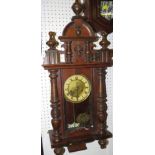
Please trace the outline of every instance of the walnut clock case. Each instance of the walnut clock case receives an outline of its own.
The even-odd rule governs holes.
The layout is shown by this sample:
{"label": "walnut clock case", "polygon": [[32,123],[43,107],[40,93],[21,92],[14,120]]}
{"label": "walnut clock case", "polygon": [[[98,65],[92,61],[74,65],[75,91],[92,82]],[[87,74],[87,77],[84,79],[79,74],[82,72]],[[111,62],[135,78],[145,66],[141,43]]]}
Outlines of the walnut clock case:
{"label": "walnut clock case", "polygon": [[[49,32],[50,39],[46,44],[50,47],[46,52],[43,65],[44,69],[49,71],[50,75],[51,85],[51,114],[52,118],[51,123],[54,129],[49,131],[51,146],[53,148],[56,155],[63,155],[65,151],[64,147],[68,148],[69,152],[73,152],[87,149],[86,143],[98,140],[99,144],[103,150],[106,147],[108,143],[107,139],[112,137],[112,133],[107,130],[107,112],[106,85],[105,81],[106,77],[106,68],[112,66],[112,60],[113,50],[108,49],[110,42],[106,39],[109,31],[108,29],[103,30],[103,25],[97,24],[97,28],[93,23],[95,22],[89,16],[91,12],[88,4],[92,3],[92,1],[86,1],[82,5],[79,0],[75,0],[75,2],[72,7],[73,10],[76,15],[72,17],[72,21],[65,27],[62,34],[59,38],[61,42],[63,42],[64,51],[57,50],[58,43],[55,38],[56,34],[53,32]],[[100,31],[102,38],[100,44],[102,49],[96,50],[94,49],[95,45],[93,44],[99,39],[95,33]],[[107,2],[102,5],[107,10],[108,6]],[[103,21],[109,20],[106,16],[101,16],[105,18]],[[84,12],[83,17],[81,14]],[[99,28],[99,31],[96,30]],[[63,56],[64,60],[62,61]]]}

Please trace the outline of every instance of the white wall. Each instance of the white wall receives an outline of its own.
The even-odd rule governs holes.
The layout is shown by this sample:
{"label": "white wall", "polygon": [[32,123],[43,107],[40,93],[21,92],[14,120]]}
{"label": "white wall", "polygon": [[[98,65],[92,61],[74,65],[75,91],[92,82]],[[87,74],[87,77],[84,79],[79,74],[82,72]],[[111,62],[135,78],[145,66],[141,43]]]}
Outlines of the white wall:
{"label": "white wall", "polygon": [[[71,17],[74,15],[71,9],[70,9],[74,1],[72,0],[42,0],[42,27],[41,31],[42,39],[42,56],[44,56],[44,52],[48,47],[46,46],[46,42],[49,38],[48,33],[50,31],[54,31],[57,33],[57,37],[61,35],[63,30],[64,26],[71,21]],[[42,125],[41,128],[43,139],[44,154],[47,155],[54,155],[53,151],[50,146],[50,144],[49,137],[47,132],[52,128],[50,121],[51,120],[50,111],[50,83],[48,75],[48,72],[43,70],[43,67],[41,70],[41,74],[42,94],[42,104],[41,121]],[[103,150],[101,150],[97,142],[98,141],[88,144],[87,145],[88,150],[74,153],[74,154],[78,155],[82,155],[86,154],[93,155],[95,154],[100,155],[104,154],[105,155],[113,155],[112,150],[113,152],[112,145],[112,139],[110,139],[107,149]],[[107,69],[107,78],[106,82],[107,86],[108,110],[108,121],[109,130],[112,131],[112,68]],[[112,42],[113,34],[108,35],[108,39]],[[65,154],[65,155],[69,154],[67,150],[67,148]],[[58,48],[61,49],[61,43]],[[112,43],[110,47],[111,49],[112,45]]]}

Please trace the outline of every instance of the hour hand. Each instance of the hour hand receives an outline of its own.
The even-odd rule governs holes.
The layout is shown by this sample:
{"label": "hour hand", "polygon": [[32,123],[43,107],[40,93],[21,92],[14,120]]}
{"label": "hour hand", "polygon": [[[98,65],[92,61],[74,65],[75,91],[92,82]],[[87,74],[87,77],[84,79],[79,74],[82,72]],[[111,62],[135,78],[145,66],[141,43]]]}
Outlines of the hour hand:
{"label": "hour hand", "polygon": [[74,94],[75,93],[71,90],[70,89],[69,93],[72,97]]}

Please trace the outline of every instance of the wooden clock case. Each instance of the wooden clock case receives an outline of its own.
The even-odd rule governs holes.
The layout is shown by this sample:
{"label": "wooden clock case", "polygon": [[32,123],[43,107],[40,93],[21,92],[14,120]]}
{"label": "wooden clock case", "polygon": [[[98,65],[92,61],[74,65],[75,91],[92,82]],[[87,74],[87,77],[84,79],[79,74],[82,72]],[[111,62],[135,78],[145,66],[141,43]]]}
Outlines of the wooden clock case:
{"label": "wooden clock case", "polygon": [[[108,143],[107,138],[112,137],[112,134],[107,130],[107,126],[106,119],[107,121],[106,86],[105,80],[106,76],[106,68],[112,66],[112,59],[113,51],[107,47],[110,43],[107,39],[108,32],[101,31],[102,40],[100,41],[101,49],[97,50],[94,49],[95,45],[93,44],[100,38],[98,38],[94,29],[89,22],[87,16],[81,16],[81,12],[84,10],[84,6],[77,0],[76,0],[72,7],[72,8],[76,15],[72,19],[72,20],[64,29],[62,36],[59,37],[60,41],[64,43],[64,51],[59,51],[55,49],[59,43],[55,40],[55,33],[51,32],[49,33],[50,39],[47,43],[51,50],[55,50],[60,54],[65,54],[65,62],[61,63],[61,62],[54,64],[47,63],[43,64],[44,69],[49,71],[50,75],[51,85],[51,114],[52,118],[51,123],[54,129],[49,131],[51,146],[53,148],[56,155],[62,155],[65,151],[63,147],[68,147],[69,152],[79,151],[86,149],[86,143],[98,140],[99,143],[102,149],[105,148]],[[80,110],[88,108],[88,105],[92,105],[90,107],[91,114],[92,126],[88,128],[78,128],[71,131],[66,128],[66,120],[72,117],[72,109],[66,101],[64,97],[63,87],[65,80],[69,77],[75,74],[81,74],[86,76],[90,81],[92,86],[92,90],[90,95],[88,99],[81,106]]]}

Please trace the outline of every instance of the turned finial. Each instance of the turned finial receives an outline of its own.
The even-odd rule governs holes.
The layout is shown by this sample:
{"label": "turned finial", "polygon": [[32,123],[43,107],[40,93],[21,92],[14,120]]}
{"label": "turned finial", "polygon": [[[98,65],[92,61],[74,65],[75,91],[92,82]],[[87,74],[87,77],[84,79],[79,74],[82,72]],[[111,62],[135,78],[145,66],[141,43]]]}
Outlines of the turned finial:
{"label": "turned finial", "polygon": [[108,33],[107,33],[103,31],[101,33],[102,39],[100,43],[98,43],[102,46],[101,53],[101,61],[103,62],[107,62],[112,64],[112,62],[113,50],[112,50],[107,47],[111,44],[110,43],[107,39]]}
{"label": "turned finial", "polygon": [[84,9],[83,3],[82,5],[80,1],[79,3],[79,0],[75,0],[75,2],[72,6],[73,12],[77,15],[75,16],[80,16],[81,13]]}
{"label": "turned finial", "polygon": [[104,31],[103,31],[100,33],[102,37],[101,43],[100,41],[100,45],[101,45],[103,49],[107,49],[107,48],[110,44],[110,43],[107,39],[108,33],[107,33]]}
{"label": "turned finial", "polygon": [[57,42],[55,38],[56,34],[55,32],[49,32],[49,38],[50,38],[48,42],[46,43],[50,48],[51,49],[56,49],[56,47],[57,47],[59,43]]}

